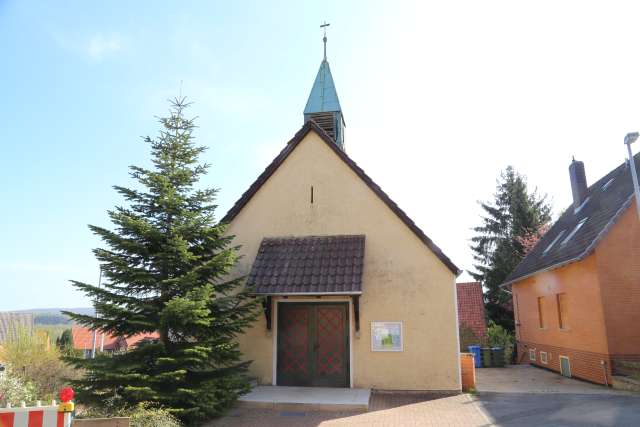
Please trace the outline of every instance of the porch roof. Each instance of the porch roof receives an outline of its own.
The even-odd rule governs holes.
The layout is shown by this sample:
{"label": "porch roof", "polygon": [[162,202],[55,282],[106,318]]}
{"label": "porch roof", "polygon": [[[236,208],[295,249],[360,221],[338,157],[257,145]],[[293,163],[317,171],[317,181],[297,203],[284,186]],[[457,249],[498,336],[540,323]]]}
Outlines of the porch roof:
{"label": "porch roof", "polygon": [[293,295],[297,294],[316,295],[338,294],[343,295],[361,294],[365,235],[333,235],[329,236],[311,236],[264,238],[262,242],[246,284],[253,293],[265,295]]}

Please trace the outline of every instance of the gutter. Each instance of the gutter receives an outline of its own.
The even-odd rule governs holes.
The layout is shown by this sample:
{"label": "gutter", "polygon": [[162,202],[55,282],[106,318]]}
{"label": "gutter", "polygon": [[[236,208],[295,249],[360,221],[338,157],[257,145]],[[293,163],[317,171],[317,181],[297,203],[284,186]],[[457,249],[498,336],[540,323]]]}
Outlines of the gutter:
{"label": "gutter", "polygon": [[362,295],[362,291],[352,291],[348,292],[343,292],[285,292],[281,293],[273,292],[261,293],[255,292],[249,294],[259,296],[337,296],[358,295]]}

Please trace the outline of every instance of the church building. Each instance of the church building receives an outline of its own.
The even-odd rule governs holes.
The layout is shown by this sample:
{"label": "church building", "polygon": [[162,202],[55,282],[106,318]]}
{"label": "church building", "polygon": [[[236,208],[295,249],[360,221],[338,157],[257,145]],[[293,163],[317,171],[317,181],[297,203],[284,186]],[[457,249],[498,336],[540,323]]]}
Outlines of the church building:
{"label": "church building", "polygon": [[242,256],[233,274],[247,276],[247,287],[263,300],[263,314],[238,340],[245,359],[251,360],[250,373],[261,385],[347,387],[393,390],[426,390],[456,392],[461,390],[456,288],[456,278],[460,271],[436,245],[349,156],[345,149],[345,121],[327,58],[325,53],[304,110],[304,124],[223,218]]}

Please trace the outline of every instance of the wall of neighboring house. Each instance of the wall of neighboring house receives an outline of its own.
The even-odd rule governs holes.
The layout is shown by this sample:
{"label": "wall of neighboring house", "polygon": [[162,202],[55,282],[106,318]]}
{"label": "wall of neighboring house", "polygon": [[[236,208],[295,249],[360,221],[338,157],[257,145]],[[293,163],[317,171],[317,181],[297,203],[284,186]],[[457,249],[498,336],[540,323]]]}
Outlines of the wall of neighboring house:
{"label": "wall of neighboring house", "polygon": [[596,255],[598,274],[601,287],[609,349],[614,365],[616,360],[640,360],[640,224],[634,202],[624,213],[615,225],[596,248]]}
{"label": "wall of neighboring house", "polygon": [[[519,360],[524,363],[530,363],[560,372],[560,356],[568,357],[573,376],[599,383],[605,383],[605,375],[601,361],[608,361],[608,346],[596,256],[592,254],[581,261],[556,269],[538,274],[515,283],[512,288],[513,292]],[[565,301],[561,328],[559,297]],[[541,308],[543,326],[540,325],[539,304],[538,298],[543,298]],[[547,363],[542,362],[540,352],[546,353]],[[531,360],[529,356],[532,349],[535,360]]]}
{"label": "wall of neighboring house", "polygon": [[[310,132],[229,225],[228,233],[236,236],[233,244],[240,244],[242,257],[235,272],[238,276],[248,274],[263,237],[346,234],[366,234],[360,318],[360,335],[352,337],[353,363],[353,386],[386,389],[422,390],[427,389],[457,391],[461,388],[456,315],[455,276],[343,161],[314,132]],[[274,330],[267,331],[264,316],[260,316],[255,325],[239,338],[240,348],[247,359],[252,360],[251,371],[263,384],[272,384],[274,371]],[[404,352],[371,352],[371,321],[403,321]],[[314,203],[310,202],[310,187],[314,186]]]}

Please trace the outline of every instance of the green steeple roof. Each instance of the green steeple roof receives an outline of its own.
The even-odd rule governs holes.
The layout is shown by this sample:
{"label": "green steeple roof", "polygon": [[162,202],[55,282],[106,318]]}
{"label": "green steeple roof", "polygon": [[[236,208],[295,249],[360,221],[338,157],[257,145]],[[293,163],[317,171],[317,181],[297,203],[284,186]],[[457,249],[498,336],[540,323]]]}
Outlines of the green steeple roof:
{"label": "green steeple roof", "polygon": [[321,64],[304,110],[304,115],[321,112],[341,112],[340,104],[328,62],[325,57]]}
{"label": "green steeple roof", "polygon": [[326,55],[326,45],[327,41],[326,32],[326,28],[329,24],[325,23],[320,27],[325,29],[325,34],[323,38],[324,48],[324,56],[317,74],[303,114],[305,123],[310,120],[312,120],[329,135],[342,150],[344,150],[344,121],[337,93]]}

